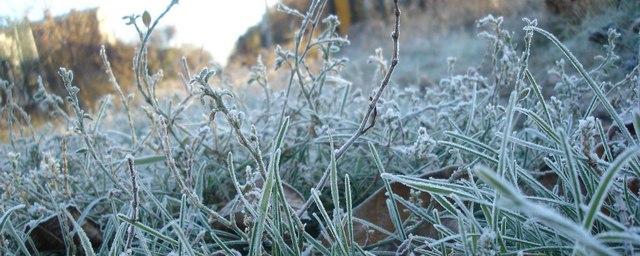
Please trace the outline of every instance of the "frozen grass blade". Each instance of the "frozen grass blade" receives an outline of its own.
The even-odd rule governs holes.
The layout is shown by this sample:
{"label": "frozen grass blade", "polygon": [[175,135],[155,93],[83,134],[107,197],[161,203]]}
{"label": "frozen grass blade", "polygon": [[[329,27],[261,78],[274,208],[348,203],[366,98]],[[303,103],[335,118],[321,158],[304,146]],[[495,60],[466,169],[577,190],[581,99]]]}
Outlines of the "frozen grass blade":
{"label": "frozen grass blade", "polygon": [[[586,81],[589,86],[608,113],[612,118],[618,127],[625,127],[625,125],[614,108],[609,101],[604,93],[600,87],[587,72],[582,65],[568,48],[557,39],[554,35],[547,31],[543,29],[533,26],[528,26],[524,27],[524,31],[534,31],[539,33],[544,36],[560,49],[574,67]],[[622,133],[627,140],[635,142],[628,130],[621,128]]]}
{"label": "frozen grass blade", "polygon": [[531,217],[537,218],[548,226],[558,231],[562,234],[578,242],[599,255],[618,255],[613,251],[607,247],[587,232],[584,228],[562,215],[542,205],[533,203],[528,200],[508,182],[487,168],[480,168],[477,172],[477,176],[485,182],[497,190],[504,198],[508,199],[511,204],[509,204],[510,208],[514,208]]}
{"label": "frozen grass blade", "polygon": [[538,115],[532,111],[527,109],[521,108],[515,108],[517,111],[522,113],[529,117],[533,121],[537,124],[542,131],[546,135],[556,143],[560,143],[560,138],[557,137],[557,135],[552,127]]}
{"label": "frozen grass blade", "polygon": [[529,69],[525,69],[525,74],[526,76],[530,82],[534,92],[539,101],[542,106],[543,111],[552,130],[554,129],[554,124],[547,106],[547,104],[541,91],[541,89],[534,78]]}
{"label": "frozen grass blade", "polygon": [[65,209],[66,210],[63,210],[66,216],[64,217],[69,219],[72,224],[74,228],[74,232],[78,235],[84,254],[90,256],[95,256],[95,253],[93,249],[92,245],[83,228],[78,224],[70,213]]}
{"label": "frozen grass blade", "polygon": [[330,135],[330,189],[332,201],[335,209],[334,210],[334,216],[340,208],[339,192],[338,185],[337,160],[336,159],[334,147],[333,140]]}
{"label": "frozen grass blade", "polygon": [[278,148],[275,153],[272,157],[267,170],[267,177],[263,185],[261,197],[259,203],[259,209],[257,219],[253,225],[251,232],[250,241],[249,254],[255,256],[261,255],[262,247],[262,237],[264,229],[265,222],[268,212],[270,206],[271,198],[272,193],[275,181],[275,177],[280,156],[280,151]]}
{"label": "frozen grass blade", "polygon": [[633,123],[634,131],[636,135],[637,140],[640,142],[640,112],[637,110],[633,112]]}
{"label": "frozen grass blade", "polygon": [[[529,148],[533,150],[536,150],[544,153],[550,155],[556,155],[558,156],[564,154],[560,150],[554,149],[538,144],[537,144],[517,138],[513,137],[512,136],[511,141],[515,144]],[[501,136],[501,132],[496,135]],[[577,157],[579,156],[575,156],[573,157]]]}
{"label": "frozen grass blade", "polygon": [[603,232],[596,235],[596,238],[605,243],[619,243],[617,244],[629,243],[637,245],[640,245],[640,235],[629,232],[622,232],[610,231],[608,232]]}
{"label": "frozen grass blade", "polygon": [[445,131],[444,134],[463,141],[481,148],[489,152],[494,155],[498,155],[499,151],[492,148],[484,143],[481,142],[473,138],[469,137],[468,136],[449,131]]}
{"label": "frozen grass blade", "polygon": [[326,210],[319,197],[319,192],[315,190],[311,190],[311,196],[314,201],[318,207],[319,211],[323,218],[326,224],[326,226],[335,240],[340,251],[344,255],[348,255],[348,251],[343,241],[345,241],[344,236],[338,232],[338,230],[335,225],[335,223],[329,216]]}
{"label": "frozen grass blade", "polygon": [[[515,106],[517,98],[517,94],[514,90],[510,96],[508,105],[506,111],[506,118],[503,124],[503,130],[504,128],[502,142],[499,153],[498,171],[499,175],[503,177],[506,175],[508,166],[507,163],[508,159],[507,156],[509,148],[510,137],[513,129],[513,120],[514,112],[513,110]],[[517,177],[510,177],[515,180]]]}
{"label": "frozen grass blade", "polygon": [[157,162],[161,162],[166,160],[166,156],[164,155],[147,155],[149,156],[138,157],[134,159],[135,166],[136,165],[147,165],[152,164]]}
{"label": "frozen grass blade", "polygon": [[1,218],[0,216],[0,232],[2,231],[4,227],[6,222],[9,221],[9,218],[12,213],[18,210],[26,207],[26,205],[22,204],[20,204],[7,209],[5,213],[4,212]]}
{"label": "frozen grass blade", "polygon": [[116,215],[119,219],[128,223],[153,236],[154,237],[169,243],[178,247],[179,243],[178,241],[163,234],[150,227],[147,226],[139,222],[134,221],[130,219],[125,215],[121,214]]}
{"label": "frozen grass blade", "polygon": [[274,148],[273,150],[274,152],[282,147],[285,137],[286,134],[289,127],[290,118],[288,116],[286,117],[285,117],[278,130],[277,135],[274,141]]}
{"label": "frozen grass blade", "polygon": [[385,203],[389,212],[390,212],[391,220],[396,230],[396,232],[400,235],[398,235],[402,241],[406,241],[406,236],[401,218],[400,217],[395,200],[393,200],[393,201],[389,198],[385,200]]}
{"label": "frozen grass blade", "polygon": [[447,141],[438,141],[438,145],[439,144],[455,148],[469,153],[473,155],[482,159],[486,160],[491,163],[498,163],[498,159],[492,157],[488,155],[476,150],[466,146],[451,142]]}
{"label": "frozen grass blade", "polygon": [[[388,180],[383,178],[384,185],[386,190],[387,199],[386,203],[393,223],[399,236],[403,241],[407,239],[407,236],[402,225],[402,222],[397,207],[397,203],[395,199],[395,195]],[[381,176],[385,174],[386,172],[379,155],[375,147],[372,143],[368,143],[369,147],[375,163]]]}
{"label": "frozen grass blade", "polygon": [[317,250],[323,255],[331,255],[330,251],[319,241],[316,239],[310,236],[308,233],[304,232],[303,235],[304,237],[311,245],[313,247]]}
{"label": "frozen grass blade", "polygon": [[347,235],[349,244],[348,245],[351,250],[350,253],[353,253],[353,248],[355,244],[354,239],[353,216],[353,208],[351,188],[349,176],[348,174],[345,174],[344,182],[345,192],[345,201],[346,215]]}
{"label": "frozen grass blade", "polygon": [[396,181],[406,185],[412,188],[431,193],[445,196],[456,195],[466,200],[481,201],[476,196],[465,191],[460,190],[456,187],[451,186],[437,183],[435,183],[431,180],[426,180],[408,176],[399,175],[395,175],[387,173],[383,173],[381,177],[386,180]]}
{"label": "frozen grass blade", "polygon": [[580,183],[579,178],[580,176],[577,170],[578,166],[575,158],[570,147],[570,144],[568,140],[568,136],[562,130],[558,130],[558,137],[562,139],[561,144],[565,158],[567,162],[568,178],[570,183],[570,187],[573,200],[578,221],[582,220],[583,216],[581,208],[582,203],[582,199]]}
{"label": "frozen grass blade", "polygon": [[[503,124],[503,134],[502,141],[499,153],[497,172],[501,178],[506,178],[508,166],[507,164],[508,158],[509,143],[513,127],[513,120],[514,112],[513,110],[515,106],[517,98],[517,91],[512,91],[510,96],[508,105],[505,114],[506,114],[505,121]],[[500,216],[500,208],[496,206],[500,196],[500,191],[496,190],[494,194],[494,203],[492,207],[492,220],[491,222],[493,229],[497,236],[500,247],[501,253],[506,253],[504,242],[501,237],[501,230],[498,229],[498,219]],[[516,182],[517,177],[514,175],[510,175],[512,180]],[[514,169],[513,173],[515,173]]]}
{"label": "frozen grass blade", "polygon": [[169,222],[171,223],[169,224],[174,227],[173,231],[178,237],[179,245],[179,249],[180,255],[181,255],[185,254],[191,256],[195,256],[196,254],[193,250],[193,249],[189,240],[184,232],[183,228],[180,224],[180,219]]}
{"label": "frozen grass blade", "polygon": [[114,239],[109,250],[109,255],[112,256],[118,256],[119,254],[119,247],[124,244],[124,238],[126,233],[127,227],[127,223],[121,223],[120,225],[116,227],[116,231],[114,235]]}
{"label": "frozen grass blade", "polygon": [[587,230],[591,230],[594,221],[597,213],[602,207],[602,205],[607,195],[608,191],[613,184],[614,178],[619,171],[640,152],[640,147],[636,146],[627,149],[617,157],[604,174],[598,184],[599,184],[589,204],[588,209],[585,216],[583,224],[583,228]]}
{"label": "frozen grass blade", "polygon": [[[180,231],[184,229],[185,217],[187,208],[186,201],[186,195],[183,194],[180,201],[180,210],[179,221],[178,226]],[[179,250],[179,255],[182,255],[183,253],[184,248],[182,247],[188,247],[184,242],[180,243]]]}
{"label": "frozen grass blade", "polygon": [[18,234],[12,223],[13,222],[8,222],[7,226],[9,231],[9,233],[17,243],[20,250],[24,255],[31,255],[29,251],[26,247],[25,243]]}

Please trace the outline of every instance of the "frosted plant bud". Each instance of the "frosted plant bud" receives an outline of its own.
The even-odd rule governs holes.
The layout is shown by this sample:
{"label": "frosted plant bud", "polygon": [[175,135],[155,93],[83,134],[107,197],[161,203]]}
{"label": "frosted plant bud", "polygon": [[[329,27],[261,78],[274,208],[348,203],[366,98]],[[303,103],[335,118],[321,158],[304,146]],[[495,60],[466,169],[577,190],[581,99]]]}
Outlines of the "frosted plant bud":
{"label": "frosted plant bud", "polygon": [[484,228],[478,242],[479,248],[482,252],[482,254],[487,255],[494,255],[496,254],[495,241],[496,237],[496,233],[492,230],[489,228]]}
{"label": "frosted plant bud", "polygon": [[243,119],[244,119],[244,113],[240,111],[234,109],[229,111],[229,121],[231,125],[237,128],[241,127]]}
{"label": "frosted plant bud", "polygon": [[389,124],[390,124],[396,120],[399,119],[400,115],[394,108],[388,108],[387,110],[381,117],[384,123]]}
{"label": "frosted plant bud", "polygon": [[580,140],[580,148],[588,157],[592,158],[596,155],[590,151],[595,147],[595,137],[597,134],[595,119],[593,116],[590,116],[585,119],[579,120],[578,123],[578,128],[577,132]]}
{"label": "frosted plant bud", "polygon": [[340,25],[340,22],[337,16],[333,15],[329,15],[329,16],[323,19],[322,22],[327,24],[330,25],[336,26]]}
{"label": "frosted plant bud", "polygon": [[425,159],[430,158],[435,156],[431,153],[435,147],[437,143],[428,133],[425,127],[420,127],[418,131],[418,136],[416,140],[412,146],[409,151],[416,157],[420,159]]}
{"label": "frosted plant bud", "polygon": [[305,18],[305,15],[304,15],[297,10],[294,9],[287,6],[287,5],[280,3],[279,2],[276,6],[276,10],[287,14],[297,16],[301,18]]}

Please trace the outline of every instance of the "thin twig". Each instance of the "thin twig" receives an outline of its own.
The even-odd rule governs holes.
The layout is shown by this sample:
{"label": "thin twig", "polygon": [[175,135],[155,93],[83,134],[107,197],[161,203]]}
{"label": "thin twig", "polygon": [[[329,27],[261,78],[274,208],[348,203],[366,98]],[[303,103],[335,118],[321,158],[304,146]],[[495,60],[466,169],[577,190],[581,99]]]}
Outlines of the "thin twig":
{"label": "thin twig", "polygon": [[[400,10],[398,4],[398,0],[394,0],[395,17],[394,30],[391,35],[394,46],[392,58],[386,73],[381,83],[374,96],[370,98],[370,102],[366,112],[358,128],[355,132],[335,153],[336,159],[339,159],[356,140],[374,126],[377,113],[376,105],[380,98],[384,90],[388,86],[392,74],[399,61],[399,39]],[[330,167],[327,167],[318,183],[315,187],[315,190],[320,191],[325,185],[329,176],[330,171]],[[312,198],[309,198],[298,212],[298,216],[302,216],[304,213],[313,202]]]}
{"label": "thin twig", "polygon": [[100,55],[109,81],[116,92],[121,101],[123,107],[127,115],[131,136],[132,141],[132,145],[136,145],[136,141],[137,141],[136,137],[135,128],[128,101],[127,97],[124,94],[114,74],[109,61],[107,57],[106,50],[103,44],[100,49]]}
{"label": "thin twig", "polygon": [[[278,123],[281,123],[285,116],[286,109],[288,105],[288,100],[294,79],[297,75],[302,92],[309,105],[309,108],[315,112],[312,102],[306,89],[303,82],[302,76],[299,71],[299,65],[305,59],[306,50],[300,56],[300,49],[303,38],[308,25],[311,21],[312,26],[311,31],[309,38],[313,36],[312,34],[316,27],[318,19],[317,18],[313,19],[309,18],[314,16],[314,12],[318,9],[318,2],[315,1],[310,3],[309,9],[306,13],[307,17],[303,19],[302,23],[296,35],[294,45],[294,63],[295,64],[291,65],[292,70],[289,79],[284,99],[283,106]],[[307,50],[309,44],[307,42]],[[322,4],[322,9],[324,6]]]}

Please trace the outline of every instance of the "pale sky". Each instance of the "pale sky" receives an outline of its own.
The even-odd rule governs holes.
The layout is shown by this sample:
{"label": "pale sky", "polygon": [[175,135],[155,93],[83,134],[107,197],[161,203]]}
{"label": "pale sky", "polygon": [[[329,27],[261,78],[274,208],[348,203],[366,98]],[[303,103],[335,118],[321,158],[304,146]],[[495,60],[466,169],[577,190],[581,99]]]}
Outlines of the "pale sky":
{"label": "pale sky", "polygon": [[[247,28],[258,23],[265,11],[265,5],[274,5],[278,0],[180,0],[179,4],[173,7],[171,11],[160,21],[159,29],[166,25],[174,25],[177,30],[172,45],[189,44],[209,50],[217,62],[225,64],[237,38],[245,32]],[[26,16],[33,20],[42,19],[44,9],[50,9],[54,16],[66,13],[72,9],[80,10],[95,7],[100,7],[106,17],[105,21],[109,30],[118,38],[128,41],[134,40],[136,36],[133,28],[125,25],[122,17],[133,13],[141,14],[147,9],[153,18],[160,14],[171,0],[17,0],[0,0],[0,17],[9,17],[13,19],[19,19]]]}

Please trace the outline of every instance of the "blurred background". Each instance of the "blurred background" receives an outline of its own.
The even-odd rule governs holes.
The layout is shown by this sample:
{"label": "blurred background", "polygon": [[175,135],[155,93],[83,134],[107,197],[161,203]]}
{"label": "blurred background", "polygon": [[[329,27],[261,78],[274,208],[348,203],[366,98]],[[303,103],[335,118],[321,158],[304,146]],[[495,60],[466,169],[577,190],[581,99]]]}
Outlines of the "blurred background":
{"label": "blurred background", "polygon": [[[132,57],[140,41],[134,28],[125,24],[124,16],[133,14],[140,15],[147,10],[153,19],[162,12],[168,1],[115,0],[111,1],[89,0],[0,0],[0,79],[12,82],[16,102],[35,117],[47,113],[34,99],[39,76],[48,90],[62,96],[65,92],[57,73],[59,67],[71,68],[75,74],[75,84],[81,88],[80,96],[85,108],[94,108],[99,98],[111,92],[99,54],[100,45],[104,45],[117,78],[126,92],[133,93]],[[631,0],[401,0],[403,8],[402,59],[396,78],[402,84],[428,86],[451,72],[463,72],[470,67],[481,69],[488,42],[478,40],[475,22],[482,17],[491,14],[505,17],[504,25],[514,32],[514,40],[520,42],[522,37],[523,17],[538,18],[540,26],[558,35],[586,65],[593,62],[595,56],[603,53],[602,46],[607,43],[607,29],[616,28],[621,34],[618,50],[624,66],[633,67],[637,61],[637,46],[632,44],[640,23],[638,1]],[[292,34],[300,25],[300,19],[278,11],[278,0],[199,1],[183,0],[162,20],[151,41],[149,56],[152,72],[162,69],[164,76],[161,90],[172,91],[179,86],[180,59],[184,56],[193,70],[208,66],[217,68],[227,76],[226,82],[232,87],[246,83],[248,71],[260,55],[267,67],[274,87],[281,87],[280,78],[274,67],[274,49],[276,45],[291,47]],[[341,54],[351,59],[347,76],[356,86],[371,83],[374,70],[366,60],[379,46],[387,53],[391,46],[388,34],[392,8],[392,0],[326,0],[325,13],[339,15],[341,33],[348,34],[352,44]],[[557,56],[543,39],[535,46],[546,54],[534,54],[532,67],[544,67],[553,62],[550,56]],[[283,4],[302,12],[309,6],[309,0],[282,0]],[[540,83],[553,85],[555,77],[546,75]],[[454,66],[449,56],[455,57]],[[533,70],[541,74],[545,70]]]}
{"label": "blurred background", "polygon": [[[184,0],[171,11],[171,15],[165,17],[160,25],[165,28],[157,38],[162,47],[179,47],[184,44],[203,48],[210,52],[213,58],[224,64],[234,45],[235,40],[249,27],[258,23],[267,9],[274,6],[276,0],[201,1],[192,1]],[[33,22],[40,22],[54,18],[58,20],[63,20],[68,16],[86,16],[86,23],[91,19],[97,20],[97,30],[106,42],[113,43],[117,40],[127,43],[136,43],[138,39],[135,30],[125,24],[123,17],[132,14],[139,14],[146,10],[152,14],[158,15],[166,7],[167,1],[131,0],[116,0],[110,1],[94,0],[3,0],[4,4],[0,11],[0,17],[10,22],[26,20]]]}

